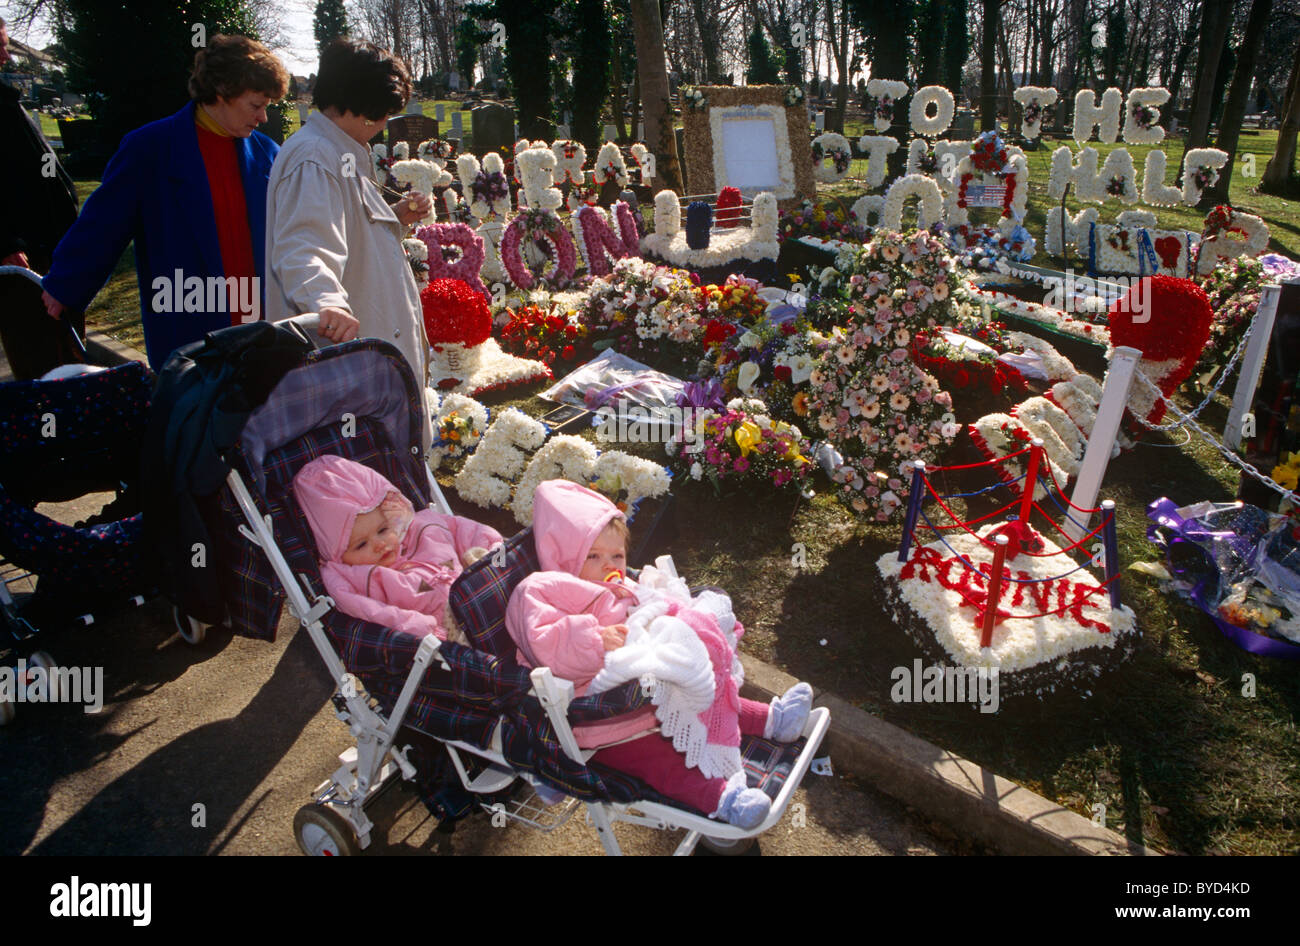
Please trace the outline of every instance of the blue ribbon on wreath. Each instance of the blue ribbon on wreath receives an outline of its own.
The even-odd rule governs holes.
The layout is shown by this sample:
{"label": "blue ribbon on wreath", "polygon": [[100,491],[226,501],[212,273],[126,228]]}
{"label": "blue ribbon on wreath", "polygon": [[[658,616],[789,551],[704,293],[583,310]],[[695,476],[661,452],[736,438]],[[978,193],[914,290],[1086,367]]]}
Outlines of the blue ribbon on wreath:
{"label": "blue ribbon on wreath", "polygon": [[1148,230],[1142,227],[1138,232],[1137,244],[1138,248],[1139,276],[1147,275],[1146,265],[1149,261],[1150,273],[1154,275],[1159,273],[1159,262]]}

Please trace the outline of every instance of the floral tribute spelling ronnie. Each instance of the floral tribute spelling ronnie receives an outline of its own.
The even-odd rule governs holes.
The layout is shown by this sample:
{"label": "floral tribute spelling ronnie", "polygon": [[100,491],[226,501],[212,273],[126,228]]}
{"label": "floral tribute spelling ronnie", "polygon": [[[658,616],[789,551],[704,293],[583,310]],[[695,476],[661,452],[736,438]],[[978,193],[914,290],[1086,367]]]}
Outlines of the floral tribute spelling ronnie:
{"label": "floral tribute spelling ronnie", "polygon": [[842,254],[835,268],[823,273],[820,297],[809,302],[808,319],[816,325],[841,327],[837,342],[820,354],[810,375],[806,408],[819,433],[841,453],[845,461],[835,472],[839,498],[855,513],[883,522],[891,519],[904,503],[911,476],[904,464],[917,459],[931,461],[958,433],[950,395],[912,360],[910,350],[916,334],[950,322],[953,291],[958,287],[954,260],[937,238],[921,230],[906,235],[881,231],[860,249]]}

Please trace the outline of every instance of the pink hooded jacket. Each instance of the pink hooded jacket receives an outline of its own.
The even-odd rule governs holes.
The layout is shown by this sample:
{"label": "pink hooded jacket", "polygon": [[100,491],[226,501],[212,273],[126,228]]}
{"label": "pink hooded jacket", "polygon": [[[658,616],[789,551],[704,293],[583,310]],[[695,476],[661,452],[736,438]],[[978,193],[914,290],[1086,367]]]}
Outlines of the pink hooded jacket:
{"label": "pink hooded jacket", "polygon": [[[576,695],[583,695],[598,672],[603,669],[606,651],[600,637],[601,627],[624,622],[636,599],[627,594],[636,586],[588,581],[577,577],[594,542],[610,521],[623,515],[605,496],[572,482],[555,480],[540,483],[534,494],[534,540],[541,570],[528,576],[514,589],[507,607],[506,627],[518,648],[517,660],[526,667],[548,666],[557,677],[574,682]],[[658,726],[652,709],[646,708],[637,713],[573,729],[580,748],[593,748],[629,739]]]}
{"label": "pink hooded jacket", "polygon": [[[342,613],[420,637],[431,633],[444,640],[447,632],[441,623],[452,582],[463,571],[462,554],[475,546],[489,549],[503,540],[496,530],[465,518],[448,516],[429,508],[414,514],[411,504],[384,476],[361,464],[333,455],[320,457],[304,466],[294,479],[294,494],[312,529],[317,546],[324,586]],[[348,565],[341,562],[358,515],[378,508],[391,493],[396,495],[410,520],[402,540],[397,560],[391,565]]]}

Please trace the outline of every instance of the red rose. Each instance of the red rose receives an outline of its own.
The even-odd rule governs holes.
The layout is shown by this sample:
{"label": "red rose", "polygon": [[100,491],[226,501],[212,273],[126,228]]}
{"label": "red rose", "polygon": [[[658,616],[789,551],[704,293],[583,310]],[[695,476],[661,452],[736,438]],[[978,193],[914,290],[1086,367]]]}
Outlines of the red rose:
{"label": "red rose", "polygon": [[792,374],[791,370],[788,366],[780,365],[774,367],[774,376],[776,380],[789,383],[792,379]]}

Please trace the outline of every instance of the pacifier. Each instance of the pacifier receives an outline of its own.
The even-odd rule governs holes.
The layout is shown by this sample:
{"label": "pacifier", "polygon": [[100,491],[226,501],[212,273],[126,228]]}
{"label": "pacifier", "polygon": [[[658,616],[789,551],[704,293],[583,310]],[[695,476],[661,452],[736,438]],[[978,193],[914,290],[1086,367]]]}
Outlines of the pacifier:
{"label": "pacifier", "polygon": [[603,581],[607,583],[613,582],[617,583],[622,581],[624,577],[624,572],[620,569],[613,569],[604,577]]}

